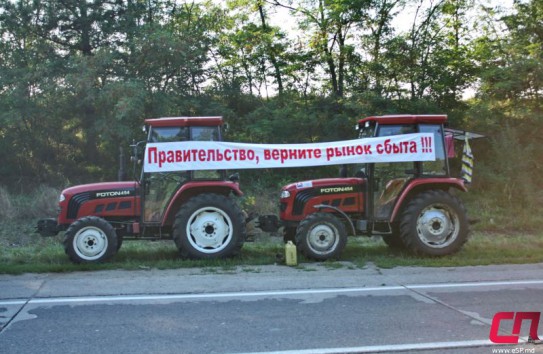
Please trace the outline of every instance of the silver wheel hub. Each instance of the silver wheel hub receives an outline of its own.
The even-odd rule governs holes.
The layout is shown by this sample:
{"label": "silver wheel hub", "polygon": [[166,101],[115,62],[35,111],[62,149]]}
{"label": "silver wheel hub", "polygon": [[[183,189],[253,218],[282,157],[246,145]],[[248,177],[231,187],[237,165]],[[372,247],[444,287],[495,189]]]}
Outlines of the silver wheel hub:
{"label": "silver wheel hub", "polygon": [[99,258],[106,252],[108,245],[108,240],[106,235],[101,229],[91,226],[87,226],[78,231],[74,237],[73,242],[74,249],[78,256],[86,260],[94,260]]}
{"label": "silver wheel hub", "polygon": [[198,210],[192,214],[187,225],[187,232],[191,245],[199,251],[205,253],[215,253],[225,248],[228,244],[232,237],[233,232],[232,227],[232,223],[228,215],[223,211],[217,208],[203,208]]}
{"label": "silver wheel hub", "polygon": [[310,230],[308,237],[309,246],[317,253],[326,253],[333,249],[339,241],[339,238],[335,235],[337,234],[337,230],[331,226],[326,224],[319,224]]}
{"label": "silver wheel hub", "polygon": [[459,220],[456,214],[446,206],[439,206],[435,205],[424,209],[419,216],[417,220],[417,232],[420,240],[430,247],[439,248],[445,247],[451,244],[457,238],[459,230]]}

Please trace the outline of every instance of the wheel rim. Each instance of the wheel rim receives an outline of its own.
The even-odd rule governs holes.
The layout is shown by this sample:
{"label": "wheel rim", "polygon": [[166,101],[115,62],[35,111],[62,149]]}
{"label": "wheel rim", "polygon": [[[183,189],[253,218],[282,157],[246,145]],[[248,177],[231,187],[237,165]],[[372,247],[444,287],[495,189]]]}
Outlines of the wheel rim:
{"label": "wheel rim", "polygon": [[81,258],[89,261],[98,259],[106,253],[108,245],[108,240],[106,235],[100,228],[89,226],[83,228],[76,233],[73,240],[73,247],[77,255]]}
{"label": "wheel rim", "polygon": [[192,214],[187,223],[187,233],[190,244],[197,250],[203,253],[211,254],[223,250],[230,242],[233,236],[233,229],[230,217],[221,209],[210,207],[206,207],[198,210]]}
{"label": "wheel rim", "polygon": [[318,224],[310,230],[308,237],[308,242],[309,246],[315,253],[320,254],[326,254],[335,249],[339,241],[338,232],[336,228],[331,225],[327,224]]}
{"label": "wheel rim", "polygon": [[460,223],[459,218],[456,212],[446,205],[436,204],[423,209],[417,220],[417,232],[420,240],[429,247],[436,248],[443,248],[448,246],[454,242],[458,236],[460,228]]}

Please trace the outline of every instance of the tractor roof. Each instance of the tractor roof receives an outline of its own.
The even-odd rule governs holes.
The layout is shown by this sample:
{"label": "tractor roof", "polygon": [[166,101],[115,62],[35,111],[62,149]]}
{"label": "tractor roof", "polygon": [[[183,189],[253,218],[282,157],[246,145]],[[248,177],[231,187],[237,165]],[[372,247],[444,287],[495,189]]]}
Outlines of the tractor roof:
{"label": "tractor roof", "polygon": [[383,116],[373,116],[364,118],[358,121],[359,125],[362,125],[367,122],[375,122],[386,125],[389,124],[413,124],[422,123],[439,124],[443,123],[447,121],[447,115],[387,115]]}
{"label": "tractor roof", "polygon": [[180,127],[197,126],[219,126],[223,124],[223,118],[220,116],[211,116],[207,117],[168,117],[149,119],[145,119],[145,124],[154,127],[175,127],[182,126]]}

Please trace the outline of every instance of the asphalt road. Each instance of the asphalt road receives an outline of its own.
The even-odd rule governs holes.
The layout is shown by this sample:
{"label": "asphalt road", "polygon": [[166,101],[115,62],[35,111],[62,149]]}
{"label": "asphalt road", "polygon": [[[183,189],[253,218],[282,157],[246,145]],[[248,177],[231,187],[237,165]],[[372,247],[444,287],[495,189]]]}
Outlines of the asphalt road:
{"label": "asphalt road", "polygon": [[[85,272],[66,274],[28,274],[20,276],[0,275],[0,353],[251,353],[272,352],[293,353],[406,352],[449,353],[505,353],[543,353],[543,345],[525,344],[530,324],[525,321],[521,329],[520,345],[495,346],[488,340],[492,319],[497,312],[543,312],[543,264],[452,268],[410,268],[379,269],[371,265],[364,269],[354,269],[347,264],[339,269],[327,269],[323,264],[307,264],[298,269],[284,266],[242,267],[235,271],[211,272],[198,269]],[[512,330],[512,321],[502,321],[499,335],[506,335]],[[538,333],[542,339],[543,325],[540,320]]]}

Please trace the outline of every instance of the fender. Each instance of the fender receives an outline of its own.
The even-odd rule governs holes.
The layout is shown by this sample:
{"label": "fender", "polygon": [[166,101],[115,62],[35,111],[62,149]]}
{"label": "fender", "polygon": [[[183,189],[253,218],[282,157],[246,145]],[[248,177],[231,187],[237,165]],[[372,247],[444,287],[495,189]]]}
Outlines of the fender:
{"label": "fender", "polygon": [[425,190],[427,189],[431,189],[434,187],[440,189],[446,189],[452,187],[467,193],[467,189],[462,179],[454,178],[435,178],[430,178],[416,179],[409,182],[397,199],[396,203],[393,210],[390,220],[392,222],[396,221],[400,210],[403,205],[405,200],[409,194],[417,188],[421,187]]}
{"label": "fender", "polygon": [[162,226],[172,225],[175,215],[181,204],[193,196],[198,194],[207,193],[213,193],[227,195],[231,192],[238,196],[242,196],[243,192],[239,189],[239,184],[231,181],[217,181],[192,181],[185,184],[178,190],[171,199],[165,211],[161,225]]}

